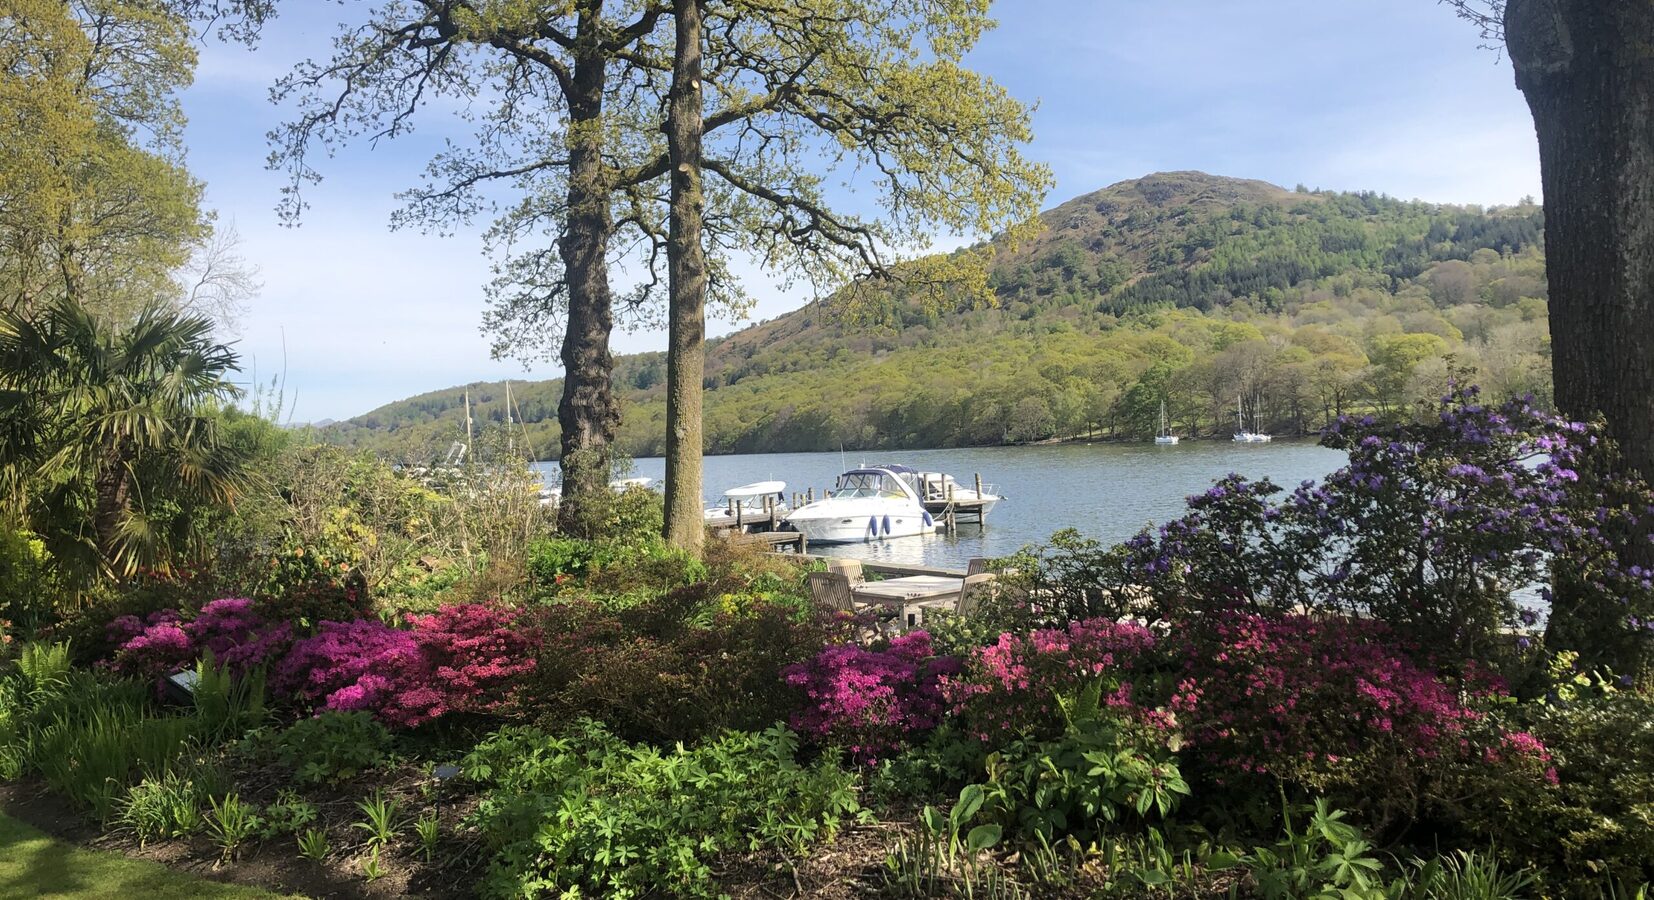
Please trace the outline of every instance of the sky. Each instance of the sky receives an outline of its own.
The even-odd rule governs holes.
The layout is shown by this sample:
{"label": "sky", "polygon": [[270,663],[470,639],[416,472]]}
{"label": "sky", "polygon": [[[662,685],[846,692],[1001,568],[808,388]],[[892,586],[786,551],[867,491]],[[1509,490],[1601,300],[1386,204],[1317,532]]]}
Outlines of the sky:
{"label": "sky", "polygon": [[[967,61],[1036,108],[1028,156],[1051,166],[1056,182],[1045,206],[1150,172],[1190,169],[1314,188],[1378,191],[1402,198],[1448,203],[1508,204],[1541,193],[1533,124],[1507,64],[1447,8],[1427,0],[1001,0],[993,8],[999,23]],[[250,301],[236,328],[248,381],[283,377],[289,416],[296,422],[349,418],[403,397],[473,381],[558,377],[559,369],[547,360],[493,360],[480,327],[489,272],[479,224],[444,236],[389,229],[396,191],[413,185],[441,140],[466,134],[449,109],[425,110],[418,131],[406,139],[348,146],[318,165],[326,180],[307,191],[308,208],[299,227],[284,226],[274,213],[284,177],[266,170],[267,135],[284,113],[269,101],[269,85],[301,59],[326,53],[336,26],[353,6],[312,0],[289,3],[255,50],[208,41],[194,83],[184,94],[190,167],[207,185],[207,205],[242,235],[241,254],[258,269],[263,290]],[[750,263],[736,266],[757,302],[752,320],[771,319],[808,301]],[[617,353],[665,349],[662,331],[616,333]],[[715,319],[708,333],[725,334],[743,324]]]}

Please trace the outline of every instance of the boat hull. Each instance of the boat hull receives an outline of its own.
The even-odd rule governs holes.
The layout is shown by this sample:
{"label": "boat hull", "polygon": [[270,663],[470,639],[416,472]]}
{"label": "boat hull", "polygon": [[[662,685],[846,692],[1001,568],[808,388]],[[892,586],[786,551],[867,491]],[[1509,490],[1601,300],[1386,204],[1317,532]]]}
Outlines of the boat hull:
{"label": "boat hull", "polygon": [[937,530],[937,525],[927,512],[915,505],[911,508],[887,509],[826,508],[813,510],[808,505],[796,512],[785,521],[804,536],[809,543],[860,543],[932,533]]}

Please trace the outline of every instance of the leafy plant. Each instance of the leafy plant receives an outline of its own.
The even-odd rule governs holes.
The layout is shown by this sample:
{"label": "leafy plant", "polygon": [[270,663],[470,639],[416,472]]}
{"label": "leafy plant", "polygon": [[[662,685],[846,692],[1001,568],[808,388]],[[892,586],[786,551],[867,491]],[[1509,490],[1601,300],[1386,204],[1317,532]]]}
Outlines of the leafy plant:
{"label": "leafy plant", "polygon": [[441,839],[441,827],[439,818],[433,813],[429,813],[418,818],[413,825],[426,863],[431,863],[434,856],[435,850]]}
{"label": "leafy plant", "polygon": [[318,818],[318,810],[314,804],[302,798],[290,789],[282,789],[278,794],[277,799],[266,807],[263,815],[264,821],[260,836],[267,839],[286,834],[298,834]]}
{"label": "leafy plant", "polygon": [[953,896],[995,898],[1019,898],[1025,896],[1019,885],[990,860],[984,863],[983,857],[1002,837],[1002,829],[997,823],[968,827],[984,804],[984,791],[980,785],[969,785],[962,789],[956,802],[945,816],[933,806],[924,806],[919,817],[920,827],[914,834],[901,838],[886,858],[884,866],[884,887],[900,896],[917,897]]}
{"label": "leafy plant", "polygon": [[209,798],[210,809],[206,817],[206,829],[220,848],[225,859],[233,859],[241,846],[259,834],[263,819],[257,814],[257,806],[241,800],[237,794],[231,793],[221,801],[216,798]]}
{"label": "leafy plant", "polygon": [[314,862],[323,862],[329,854],[331,849],[325,828],[307,828],[297,836],[297,844],[301,857]]}
{"label": "leafy plant", "polygon": [[1537,885],[1538,879],[1531,870],[1523,869],[1515,871],[1503,870],[1497,859],[1490,855],[1468,850],[1459,850],[1447,856],[1425,861],[1414,861],[1411,871],[1403,879],[1408,895],[1417,900],[1514,900],[1528,895],[1529,890]]}
{"label": "leafy plant", "polygon": [[292,772],[297,781],[307,784],[338,783],[349,780],[381,764],[391,741],[390,733],[366,712],[341,712],[325,711],[311,718],[300,720],[272,735],[263,733],[249,739],[249,747],[254,753],[267,755]]}
{"label": "leafy plant", "polygon": [[1325,798],[1317,798],[1312,816],[1303,832],[1294,831],[1290,808],[1284,809],[1286,837],[1272,848],[1259,847],[1239,860],[1249,871],[1259,894],[1265,900],[1300,900],[1304,898],[1327,898],[1331,900],[1384,900],[1388,890],[1382,878],[1382,864],[1359,829],[1345,821],[1345,812],[1331,809]]}
{"label": "leafy plant", "polygon": [[852,776],[825,759],[808,768],[796,762],[797,736],[779,726],[762,733],[731,733],[691,749],[680,746],[670,751],[625,744],[596,723],[582,722],[560,737],[525,728],[505,728],[481,742],[463,761],[464,774],[486,788],[471,822],[497,854],[483,887],[489,896],[577,892],[629,899],[656,891],[703,898],[717,895],[709,861],[720,853],[773,847],[794,856],[816,841],[833,837],[847,817],[859,813]]}
{"label": "leafy plant", "polygon": [[369,798],[358,802],[358,809],[367,817],[364,821],[353,823],[352,827],[368,834],[368,846],[375,851],[389,844],[395,837],[401,826],[401,803],[393,798],[387,798],[381,790],[376,790]]}
{"label": "leafy plant", "polygon": [[1057,738],[1046,740],[1027,738],[1013,740],[987,758],[986,815],[1016,830],[1028,841],[1049,845],[1068,835],[1086,839],[1096,836],[1102,825],[1116,822],[1131,814],[1140,819],[1165,818],[1190,791],[1173,756],[1141,727],[1122,720],[1107,708],[1100,682],[1094,681],[1089,687],[1059,701],[1066,730]]}
{"label": "leafy plant", "polygon": [[142,845],[152,838],[176,838],[191,835],[203,827],[202,807],[209,797],[198,781],[169,771],[158,778],[145,778],[131,789],[122,804],[119,821],[134,832]]}
{"label": "leafy plant", "polygon": [[372,882],[381,878],[386,874],[381,863],[380,846],[373,846],[361,865],[363,875],[367,881]]}

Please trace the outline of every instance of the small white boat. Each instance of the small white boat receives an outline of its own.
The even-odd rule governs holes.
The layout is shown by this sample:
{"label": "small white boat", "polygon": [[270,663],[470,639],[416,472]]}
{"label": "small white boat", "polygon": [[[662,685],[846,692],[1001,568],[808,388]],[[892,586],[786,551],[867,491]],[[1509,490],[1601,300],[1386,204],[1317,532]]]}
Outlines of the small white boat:
{"label": "small white boat", "polygon": [[560,486],[542,486],[538,492],[538,501],[541,506],[548,507],[555,507],[560,503],[561,497],[561,490]]}
{"label": "small white boat", "polygon": [[1237,431],[1233,436],[1232,441],[1238,443],[1265,443],[1270,442],[1272,438],[1270,434],[1251,431],[1245,427],[1241,403],[1241,399],[1237,396]]}
{"label": "small white boat", "polygon": [[980,512],[984,517],[1004,497],[995,493],[992,485],[983,485],[980,494],[976,489],[960,485],[953,476],[937,472],[919,472],[899,466],[888,467],[913,486],[924,504],[930,508],[951,502],[975,504],[980,500]]}
{"label": "small white boat", "polygon": [[610,489],[617,493],[622,493],[633,488],[652,489],[656,480],[648,477],[633,477],[609,482]]}
{"label": "small white boat", "polygon": [[751,520],[761,520],[768,525],[770,509],[785,513],[787,509],[785,494],[786,482],[777,480],[752,483],[732,488],[724,492],[722,503],[705,509],[704,514],[707,525],[733,525]]}
{"label": "small white boat", "polygon": [[1167,416],[1166,405],[1163,400],[1160,407],[1160,427],[1154,440],[1156,445],[1175,445],[1179,443],[1179,437],[1170,433]]}
{"label": "small white boat", "polygon": [[927,534],[937,530],[937,523],[925,509],[920,495],[903,475],[917,475],[916,471],[902,467],[876,466],[853,469],[840,475],[835,488],[829,496],[791,511],[785,521],[812,543],[851,543]]}

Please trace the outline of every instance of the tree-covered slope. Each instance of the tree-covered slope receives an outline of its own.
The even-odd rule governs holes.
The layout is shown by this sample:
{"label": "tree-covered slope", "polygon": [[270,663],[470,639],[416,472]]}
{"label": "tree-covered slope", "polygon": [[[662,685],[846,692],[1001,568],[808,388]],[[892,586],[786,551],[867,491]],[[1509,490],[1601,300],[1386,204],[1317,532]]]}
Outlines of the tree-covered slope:
{"label": "tree-covered slope", "polygon": [[[870,323],[840,319],[831,304],[815,304],[712,342],[707,367],[706,432],[709,452],[962,445],[1088,435],[1144,436],[1152,427],[1163,399],[1183,434],[1223,434],[1232,425],[1237,397],[1269,428],[1282,432],[1311,430],[1340,409],[1393,406],[1437,389],[1450,355],[1497,392],[1548,392],[1541,211],[1531,204],[1490,210],[1401,201],[1375,194],[1290,191],[1265,183],[1186,172],[1151,175],[1070,200],[1044,213],[1045,231],[1015,247],[1000,246],[991,274],[996,306],[943,312],[897,298]],[[325,430],[337,440],[412,459],[446,447],[463,429],[464,386],[405,399]],[[634,456],[658,454],[663,441],[662,354],[621,357],[615,375],[627,401],[621,441]],[[530,444],[543,455],[555,447],[558,381],[513,384],[516,415]],[[477,422],[505,422],[504,385],[468,385]]]}

